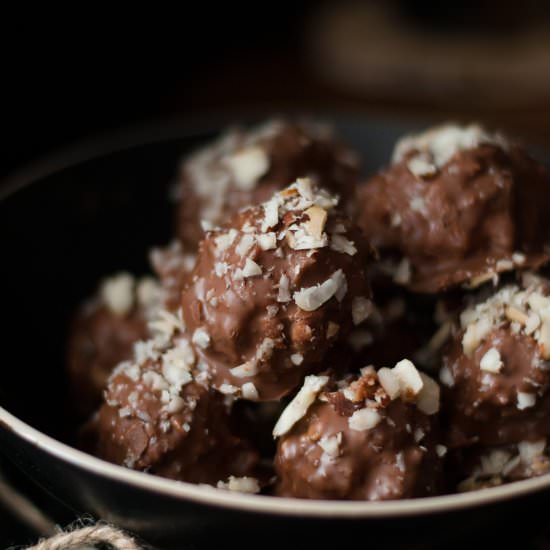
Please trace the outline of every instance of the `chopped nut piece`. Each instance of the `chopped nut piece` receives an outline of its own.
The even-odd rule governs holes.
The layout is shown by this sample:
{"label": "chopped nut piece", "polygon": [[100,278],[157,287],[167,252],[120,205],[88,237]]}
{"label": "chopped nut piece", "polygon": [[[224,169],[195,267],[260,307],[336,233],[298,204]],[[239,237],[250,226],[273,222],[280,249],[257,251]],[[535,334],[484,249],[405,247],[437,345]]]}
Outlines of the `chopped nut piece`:
{"label": "chopped nut piece", "polygon": [[328,215],[327,211],[322,208],[318,206],[312,206],[305,210],[304,214],[308,216],[309,220],[304,222],[303,225],[309,235],[313,236],[317,239],[321,239],[323,234]]}
{"label": "chopped nut piece", "polygon": [[384,367],[378,370],[378,377],[380,384],[385,391],[388,395],[391,400],[398,398],[400,394],[400,383],[398,378],[391,369]]}
{"label": "chopped nut piece", "polygon": [[507,318],[512,321],[518,322],[523,325],[527,324],[528,319],[528,315],[523,312],[512,306],[507,306],[505,313]]}
{"label": "chopped nut piece", "polygon": [[419,372],[411,361],[407,359],[404,359],[397,363],[392,370],[393,373],[397,378],[399,382],[401,395],[403,398],[410,399],[417,396],[422,389],[424,384],[421,376]]}

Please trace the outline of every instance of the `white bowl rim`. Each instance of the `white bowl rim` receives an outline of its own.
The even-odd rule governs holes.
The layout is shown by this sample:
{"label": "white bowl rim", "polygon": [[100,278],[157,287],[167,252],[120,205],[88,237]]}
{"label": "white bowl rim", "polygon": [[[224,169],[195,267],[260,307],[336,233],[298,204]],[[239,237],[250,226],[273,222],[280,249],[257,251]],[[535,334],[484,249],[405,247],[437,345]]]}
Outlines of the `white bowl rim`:
{"label": "white bowl rim", "polygon": [[207,506],[218,507],[239,511],[287,516],[344,519],[390,518],[434,514],[455,511],[499,502],[526,495],[539,490],[550,487],[550,474],[499,486],[471,492],[404,500],[378,501],[309,500],[237,493],[206,486],[171,480],[146,473],[132,470],[107,462],[69,446],[37,430],[0,407],[0,428],[8,429],[32,445],[60,460],[90,473],[128,484],[133,487],[181,500],[190,501]]}

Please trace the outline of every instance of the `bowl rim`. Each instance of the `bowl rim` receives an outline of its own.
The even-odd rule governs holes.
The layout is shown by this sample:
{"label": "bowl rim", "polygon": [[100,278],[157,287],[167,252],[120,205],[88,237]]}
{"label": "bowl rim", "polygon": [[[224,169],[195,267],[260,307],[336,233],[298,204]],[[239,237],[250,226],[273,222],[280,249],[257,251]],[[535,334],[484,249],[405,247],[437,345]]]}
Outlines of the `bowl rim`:
{"label": "bowl rim", "polygon": [[37,448],[64,462],[93,474],[105,477],[111,480],[125,483],[135,488],[182,500],[191,501],[198,504],[244,512],[260,513],[281,516],[342,519],[374,518],[378,519],[436,514],[472,508],[508,500],[550,487],[550,474],[471,492],[401,500],[377,501],[314,500],[246,494],[217,489],[213,487],[172,480],[122,467],[105,461],[63,443],[41,432],[0,407],[0,427],[12,432]]}
{"label": "bowl rim", "polygon": [[[430,515],[473,508],[496,503],[527,495],[550,487],[550,474],[471,492],[401,500],[379,501],[314,500],[244,494],[169,479],[133,470],[107,462],[68,445],[36,429],[0,406],[0,428],[9,431],[55,458],[91,473],[144,490],[180,500],[191,501],[202,505],[244,512],[310,518],[359,519],[384,519]],[[44,156],[3,179],[0,189],[0,202],[28,185],[62,170],[107,154],[116,153],[132,147],[144,146],[169,140],[202,135],[218,130],[223,125],[233,122],[239,114],[222,112],[205,116],[166,120],[162,119],[94,137]],[[395,117],[359,113],[359,118],[367,119],[373,123],[413,127],[420,127],[431,121],[412,118],[400,120]],[[354,113],[299,111],[299,115],[333,121],[351,120],[358,123]],[[240,119],[247,122],[267,117],[263,110],[261,113],[241,113]],[[285,116],[296,117],[297,113],[285,109]]]}

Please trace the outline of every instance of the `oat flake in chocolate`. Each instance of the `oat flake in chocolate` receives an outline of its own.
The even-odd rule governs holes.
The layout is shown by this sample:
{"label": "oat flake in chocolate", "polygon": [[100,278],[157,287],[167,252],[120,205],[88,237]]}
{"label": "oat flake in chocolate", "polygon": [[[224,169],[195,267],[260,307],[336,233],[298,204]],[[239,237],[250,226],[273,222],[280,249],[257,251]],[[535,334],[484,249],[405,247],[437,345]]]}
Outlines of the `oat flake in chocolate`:
{"label": "oat flake in chocolate", "polygon": [[323,361],[328,350],[368,317],[371,310],[370,289],[365,274],[370,251],[360,233],[336,207],[338,201],[336,197],[313,185],[309,179],[302,179],[261,205],[243,210],[221,229],[208,232],[200,247],[196,266],[191,275],[192,281],[182,292],[182,315],[203,368],[208,372],[215,388],[227,394],[253,400],[276,400],[300,386],[305,374],[324,368]]}
{"label": "oat flake in chocolate", "polygon": [[547,247],[550,242],[550,225],[547,213],[550,206],[550,178],[547,170],[518,146],[475,125],[461,127],[447,124],[416,136],[404,138],[396,145],[391,165],[359,187],[357,221],[374,246],[379,247],[383,262],[389,263],[395,281],[414,291],[432,293],[463,283],[475,285],[491,278],[494,273],[511,270],[517,267],[536,267],[550,258]]}

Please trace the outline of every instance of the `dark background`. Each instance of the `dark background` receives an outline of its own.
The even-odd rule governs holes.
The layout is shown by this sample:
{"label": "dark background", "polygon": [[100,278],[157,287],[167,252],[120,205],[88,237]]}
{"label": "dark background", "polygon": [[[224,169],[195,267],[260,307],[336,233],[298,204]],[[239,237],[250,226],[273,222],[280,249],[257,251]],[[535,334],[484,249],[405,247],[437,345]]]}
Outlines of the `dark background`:
{"label": "dark background", "polygon": [[[415,88],[414,69],[409,80],[396,77],[395,86],[346,86],[323,71],[324,60],[317,43],[324,38],[313,31],[317,16],[329,3],[303,0],[289,3],[279,2],[207,2],[183,3],[172,11],[165,7],[131,4],[124,8],[76,5],[56,13],[51,6],[27,7],[25,13],[10,13],[4,8],[0,26],[0,130],[3,136],[0,180],[39,157],[88,137],[160,119],[184,119],[221,112],[341,111],[431,121],[453,118],[466,121],[479,119],[546,147],[550,147],[550,96],[540,91],[531,98],[524,92],[518,101],[518,87],[529,84],[523,81],[511,82],[500,90],[499,101],[485,100],[484,86],[438,90],[437,72],[424,93]],[[433,37],[434,44],[443,37],[467,45],[472,36],[513,43],[532,27],[549,18],[549,3],[526,0],[520,4],[487,0],[449,3],[433,1],[397,1],[378,4],[390,5],[408,27]],[[0,545],[29,542],[33,536],[0,507]],[[23,479],[8,470],[16,485],[28,490]],[[550,45],[545,66],[550,76]],[[375,31],[365,27],[365,37]]]}

